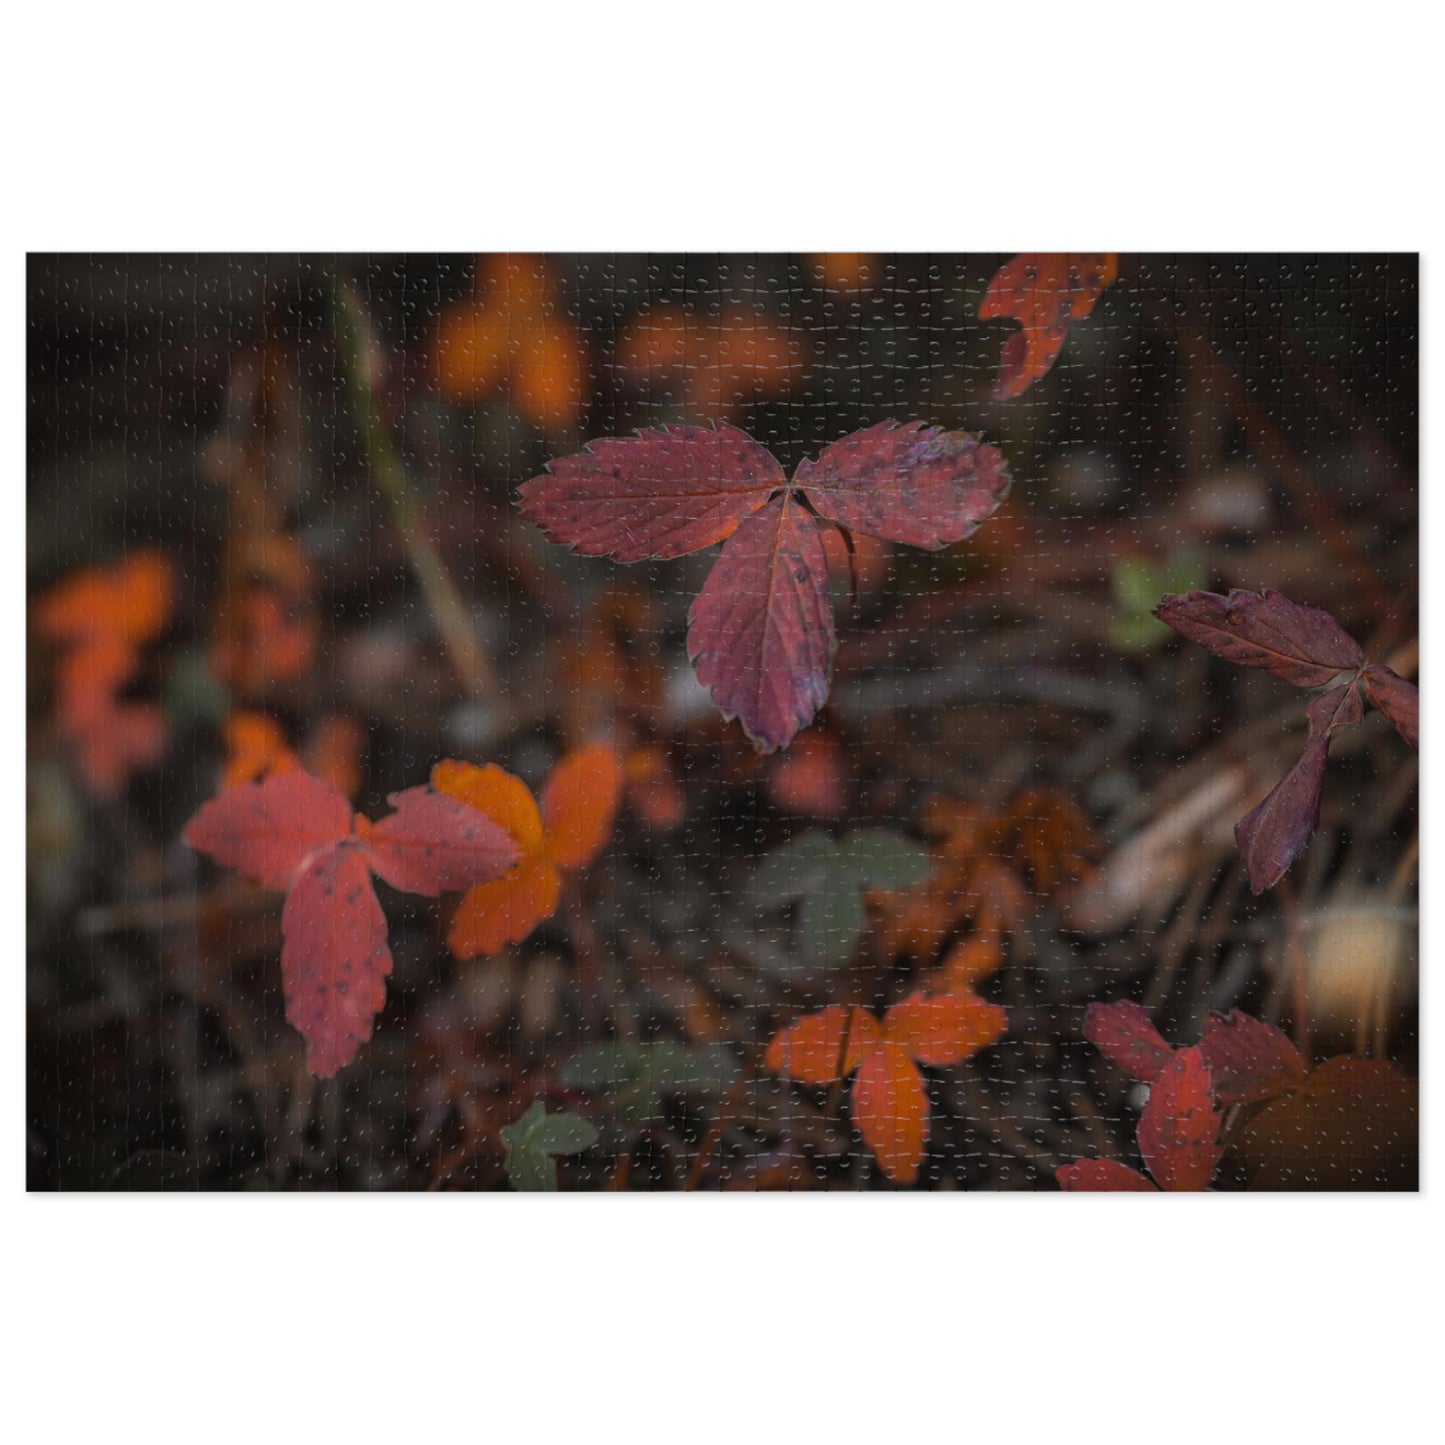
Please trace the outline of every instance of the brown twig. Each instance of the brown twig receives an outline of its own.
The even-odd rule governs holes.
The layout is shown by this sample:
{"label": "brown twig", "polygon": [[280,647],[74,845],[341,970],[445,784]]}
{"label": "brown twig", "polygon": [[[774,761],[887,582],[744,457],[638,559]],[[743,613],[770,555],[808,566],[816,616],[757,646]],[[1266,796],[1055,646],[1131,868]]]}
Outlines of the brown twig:
{"label": "brown twig", "polygon": [[1281,879],[1277,887],[1285,920],[1287,944],[1290,960],[1292,1029],[1296,1046],[1301,1056],[1308,1062],[1311,1057],[1311,1039],[1307,961],[1300,929],[1298,902],[1292,881],[1286,877]]}
{"label": "brown twig", "polygon": [[718,1109],[700,1144],[698,1153],[688,1171],[683,1187],[685,1191],[696,1190],[702,1182],[727,1128],[731,1125],[739,1103],[765,1056],[767,1045],[761,1045],[752,1052],[741,1073],[720,1102]]}
{"label": "brown twig", "polygon": [[408,488],[404,467],[378,403],[372,372],[372,342],[369,319],[350,285],[338,275],[334,284],[334,319],[340,359],[351,400],[364,441],[372,484],[389,508],[408,560],[425,596],[459,683],[471,697],[496,703],[501,694],[497,675],[479,642],[472,616],[435,544],[427,534],[420,513]]}

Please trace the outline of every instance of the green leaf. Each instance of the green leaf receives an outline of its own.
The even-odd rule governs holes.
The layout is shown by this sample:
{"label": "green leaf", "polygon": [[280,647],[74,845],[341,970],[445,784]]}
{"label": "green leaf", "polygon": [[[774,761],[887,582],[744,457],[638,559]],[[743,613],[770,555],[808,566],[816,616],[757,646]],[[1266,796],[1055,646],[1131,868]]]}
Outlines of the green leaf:
{"label": "green leaf", "polygon": [[813,830],[804,833],[775,849],[756,866],[751,883],[751,894],[758,907],[768,911],[814,891],[838,865],[838,844],[822,831]]}
{"label": "green leaf", "polygon": [[582,1152],[597,1141],[597,1129],[587,1120],[567,1112],[548,1116],[541,1100],[534,1100],[520,1120],[499,1130],[506,1152],[506,1167],[509,1179],[515,1189],[531,1191],[555,1191],[557,1187],[557,1170],[552,1155]]}
{"label": "green leaf", "polygon": [[525,1147],[530,1143],[538,1127],[545,1117],[545,1105],[539,1100],[534,1100],[524,1115],[513,1124],[502,1127],[499,1132],[504,1144],[509,1147]]}
{"label": "green leaf", "polygon": [[1128,556],[1117,561],[1110,576],[1115,608],[1109,623],[1109,639],[1112,646],[1125,651],[1145,651],[1158,645],[1172,635],[1170,628],[1152,615],[1161,597],[1170,593],[1185,593],[1208,580],[1204,560],[1198,553],[1186,550],[1161,565],[1144,558]]}
{"label": "green leaf", "polygon": [[866,924],[866,911],[856,881],[850,877],[839,877],[835,874],[820,889],[804,900],[799,918],[800,938],[804,950],[813,961],[828,967],[841,967],[851,958]]}
{"label": "green leaf", "polygon": [[863,828],[849,833],[840,846],[840,862],[858,882],[868,888],[887,889],[906,888],[923,881],[929,874],[930,860],[926,849],[893,831],[879,828]]}
{"label": "green leaf", "polygon": [[691,1049],[679,1043],[664,1040],[634,1044],[618,1042],[589,1046],[562,1065],[559,1074],[566,1086],[609,1097],[620,1116],[636,1122],[655,1117],[662,1111],[663,1095],[713,1092],[726,1085],[737,1071],[737,1061],[723,1045],[721,1056],[714,1045]]}
{"label": "green leaf", "polygon": [[852,957],[867,922],[862,893],[872,888],[897,889],[917,883],[927,877],[931,863],[926,850],[893,830],[873,827],[855,830],[838,842],[816,829],[803,834],[770,853],[755,869],[751,891],[754,902],[765,911],[801,898],[797,914],[798,943],[804,958],[825,967],[841,967]]}
{"label": "green leaf", "polygon": [[532,1146],[548,1155],[581,1153],[596,1143],[598,1136],[597,1128],[588,1120],[577,1115],[562,1113],[547,1117],[532,1135]]}
{"label": "green leaf", "polygon": [[506,1168],[509,1180],[513,1188],[520,1192],[555,1192],[557,1188],[557,1167],[554,1159],[539,1150],[528,1147],[507,1150]]}

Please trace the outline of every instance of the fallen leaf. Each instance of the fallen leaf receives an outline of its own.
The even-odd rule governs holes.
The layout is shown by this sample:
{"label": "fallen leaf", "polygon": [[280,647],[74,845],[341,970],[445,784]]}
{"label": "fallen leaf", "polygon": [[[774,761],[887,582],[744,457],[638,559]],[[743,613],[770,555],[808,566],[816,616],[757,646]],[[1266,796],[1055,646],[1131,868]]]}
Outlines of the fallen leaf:
{"label": "fallen leaf", "polygon": [[1318,1065],[1302,1087],[1268,1104],[1246,1125],[1239,1142],[1240,1159],[1254,1172],[1250,1188],[1266,1190],[1337,1190],[1418,1189],[1419,1165],[1418,1084],[1389,1062],[1341,1056]]}

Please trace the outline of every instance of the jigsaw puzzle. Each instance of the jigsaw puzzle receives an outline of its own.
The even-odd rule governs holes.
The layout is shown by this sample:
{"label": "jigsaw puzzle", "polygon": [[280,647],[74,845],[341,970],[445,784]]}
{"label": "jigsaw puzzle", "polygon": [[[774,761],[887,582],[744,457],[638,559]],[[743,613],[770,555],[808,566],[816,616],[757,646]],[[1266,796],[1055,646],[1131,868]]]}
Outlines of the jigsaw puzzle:
{"label": "jigsaw puzzle", "polygon": [[1414,255],[841,254],[31,255],[28,265],[28,1175],[32,1190],[1411,1190],[1417,1188],[1418,268]]}

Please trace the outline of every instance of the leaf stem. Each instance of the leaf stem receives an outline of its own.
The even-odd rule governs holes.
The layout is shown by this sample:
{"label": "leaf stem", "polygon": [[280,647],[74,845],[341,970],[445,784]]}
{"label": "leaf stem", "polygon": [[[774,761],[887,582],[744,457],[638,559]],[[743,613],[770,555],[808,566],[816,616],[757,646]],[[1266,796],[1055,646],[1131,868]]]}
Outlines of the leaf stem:
{"label": "leaf stem", "polygon": [[358,296],[339,272],[333,278],[333,316],[339,355],[351,405],[363,437],[372,485],[389,508],[408,561],[426,599],[454,671],[463,689],[475,699],[496,699],[501,693],[496,673],[477,638],[473,618],[433,540],[426,533],[421,514],[408,487],[404,465],[381,410],[372,375],[370,323]]}

